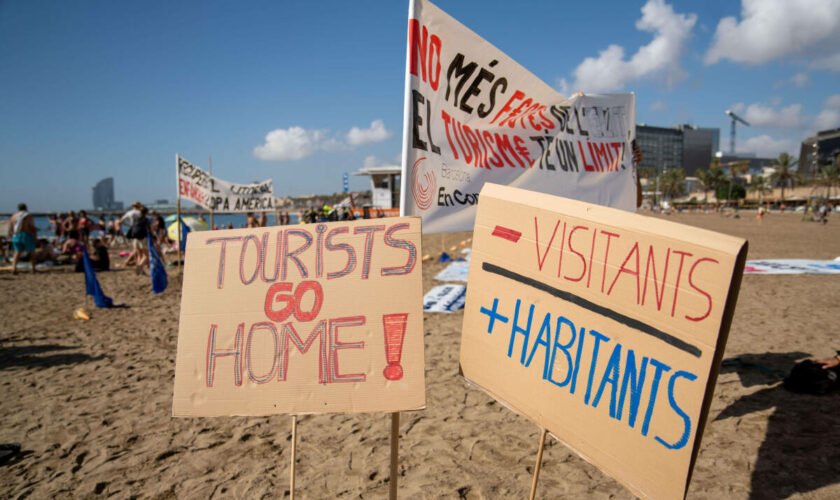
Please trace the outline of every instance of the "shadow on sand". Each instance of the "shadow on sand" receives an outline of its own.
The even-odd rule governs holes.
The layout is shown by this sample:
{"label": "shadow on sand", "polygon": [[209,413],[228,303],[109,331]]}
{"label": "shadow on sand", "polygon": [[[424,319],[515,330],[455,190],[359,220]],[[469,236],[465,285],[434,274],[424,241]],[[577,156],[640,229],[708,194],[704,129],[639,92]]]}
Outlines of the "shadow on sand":
{"label": "shadow on sand", "polygon": [[715,419],[739,418],[755,412],[774,409],[768,420],[766,436],[759,449],[751,482],[751,499],[784,499],[796,493],[805,493],[840,482],[840,392],[822,396],[795,394],[784,389],[780,383],[795,363],[810,356],[801,352],[750,354],[725,360],[721,372],[738,374],[742,384],[746,387],[761,385],[766,387],[739,399],[723,410]]}
{"label": "shadow on sand", "polygon": [[[63,351],[78,349],[78,346],[66,346],[51,344],[43,345],[0,347],[0,370],[17,367],[36,368],[46,368],[59,365],[64,365],[101,360],[105,357],[104,354],[96,357],[76,352],[68,353]],[[41,355],[45,353],[53,353],[55,354]]]}

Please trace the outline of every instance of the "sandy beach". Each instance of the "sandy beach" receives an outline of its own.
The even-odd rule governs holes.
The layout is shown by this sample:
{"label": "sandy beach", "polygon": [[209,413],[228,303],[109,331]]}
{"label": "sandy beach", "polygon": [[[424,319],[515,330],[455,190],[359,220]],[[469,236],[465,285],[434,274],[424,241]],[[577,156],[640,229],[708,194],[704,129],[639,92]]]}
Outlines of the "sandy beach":
{"label": "sandy beach", "polygon": [[[35,275],[0,273],[0,385],[2,392],[0,443],[21,442],[22,452],[0,468],[0,496],[7,498],[281,498],[289,494],[290,416],[175,419],[171,413],[181,282],[176,270],[169,267],[169,288],[159,296],[152,295],[148,278],[126,270],[98,274],[104,292],[127,309],[94,309],[91,321],[74,321],[72,311],[84,303],[84,276],[60,268]],[[796,361],[809,357],[830,357],[839,346],[840,275],[745,275],[721,371],[688,499],[840,498],[840,392],[821,397],[791,394],[780,386],[783,375]],[[527,498],[540,433],[536,425],[466,384],[457,371],[462,314],[425,314],[427,410],[402,413],[399,490],[402,498]],[[302,416],[298,419],[297,494],[299,498],[387,498],[390,415],[384,414]],[[801,221],[801,214],[768,214],[759,227],[754,213],[744,212],[739,220],[717,214],[686,213],[660,217],[749,239],[749,259],[772,258],[833,259],[840,255],[840,218],[835,216],[825,225]],[[634,498],[622,486],[549,437],[538,488],[538,498]],[[423,236],[424,254],[438,252],[468,238],[469,233]],[[434,261],[423,263],[423,292],[438,283],[432,279],[446,264]]]}

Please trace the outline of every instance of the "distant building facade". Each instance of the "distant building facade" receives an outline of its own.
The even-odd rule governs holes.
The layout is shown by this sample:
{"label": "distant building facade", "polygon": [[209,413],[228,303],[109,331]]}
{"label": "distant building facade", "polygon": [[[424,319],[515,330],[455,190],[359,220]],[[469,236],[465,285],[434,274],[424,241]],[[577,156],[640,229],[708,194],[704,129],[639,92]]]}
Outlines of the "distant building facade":
{"label": "distant building facade", "polygon": [[642,167],[655,167],[659,172],[682,167],[682,134],[680,130],[673,128],[642,125],[636,125],[636,141],[642,152]]}
{"label": "distant building facade", "polygon": [[692,176],[699,168],[708,168],[715,154],[719,149],[719,128],[700,128],[689,125],[681,125],[674,127],[660,127],[641,124],[636,126],[636,140],[642,151],[643,159],[641,167],[654,167],[660,172],[673,169],[682,168],[688,176]]}
{"label": "distant building facade", "polygon": [[807,138],[802,142],[801,147],[799,161],[799,172],[810,176],[814,175],[818,172],[825,166],[835,161],[840,152],[840,128],[819,131],[816,136]]}
{"label": "distant building facade", "polygon": [[123,209],[123,202],[115,201],[114,196],[114,179],[111,177],[100,180],[93,188],[93,208],[96,210],[119,210]]}

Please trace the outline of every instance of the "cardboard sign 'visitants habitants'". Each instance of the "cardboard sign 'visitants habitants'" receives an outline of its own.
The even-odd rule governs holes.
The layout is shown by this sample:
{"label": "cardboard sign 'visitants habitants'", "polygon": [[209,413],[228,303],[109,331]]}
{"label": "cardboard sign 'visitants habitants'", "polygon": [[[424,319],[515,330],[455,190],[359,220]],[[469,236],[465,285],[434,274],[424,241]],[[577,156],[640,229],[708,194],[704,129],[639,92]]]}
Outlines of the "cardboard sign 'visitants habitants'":
{"label": "cardboard sign 'visitants habitants'", "polygon": [[747,249],[745,240],[596,205],[488,183],[483,187],[475,227],[461,347],[461,366],[464,377],[520,413],[535,421],[584,457],[643,498],[684,499],[700,442],[737,297]]}
{"label": "cardboard sign 'visitants habitants'", "polygon": [[424,347],[422,323],[421,226],[419,216],[389,219],[190,233],[187,243],[176,366],[173,412],[175,416],[265,415],[340,412],[392,412],[425,408]]}

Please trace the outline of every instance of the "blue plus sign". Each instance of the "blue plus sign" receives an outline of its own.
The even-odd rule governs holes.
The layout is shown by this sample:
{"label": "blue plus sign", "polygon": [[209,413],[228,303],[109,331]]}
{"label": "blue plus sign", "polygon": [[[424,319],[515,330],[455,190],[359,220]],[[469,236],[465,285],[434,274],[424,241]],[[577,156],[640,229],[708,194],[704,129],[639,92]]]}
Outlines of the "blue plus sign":
{"label": "blue plus sign", "polygon": [[491,334],[494,327],[495,322],[497,319],[504,323],[508,323],[509,318],[497,313],[498,302],[499,302],[498,298],[494,298],[492,309],[492,311],[484,307],[480,307],[480,312],[484,314],[488,315],[489,319],[487,333]]}

